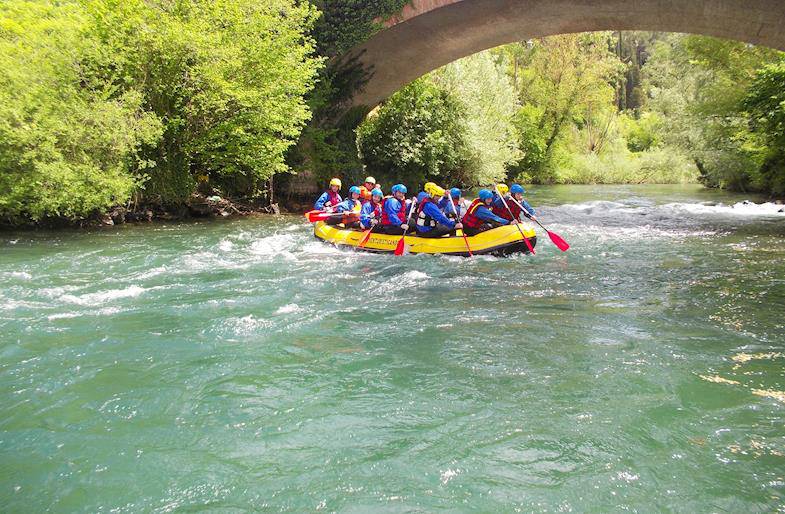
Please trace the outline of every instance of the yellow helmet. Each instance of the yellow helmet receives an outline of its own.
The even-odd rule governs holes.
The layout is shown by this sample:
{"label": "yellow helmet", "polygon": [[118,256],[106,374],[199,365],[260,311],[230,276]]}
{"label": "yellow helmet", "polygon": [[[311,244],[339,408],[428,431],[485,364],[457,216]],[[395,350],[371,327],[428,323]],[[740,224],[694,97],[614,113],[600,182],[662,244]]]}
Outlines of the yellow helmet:
{"label": "yellow helmet", "polygon": [[433,182],[430,182],[425,184],[424,188],[425,192],[433,197],[444,196],[445,190]]}
{"label": "yellow helmet", "polygon": [[330,186],[338,186],[340,189],[342,186],[341,180],[337,178],[333,178],[330,182]]}
{"label": "yellow helmet", "polygon": [[365,179],[365,183],[367,183],[376,184],[376,180],[374,177],[370,176],[369,176]]}
{"label": "yellow helmet", "polygon": [[500,194],[503,195],[507,194],[509,191],[509,187],[505,184],[501,183],[496,186]]}

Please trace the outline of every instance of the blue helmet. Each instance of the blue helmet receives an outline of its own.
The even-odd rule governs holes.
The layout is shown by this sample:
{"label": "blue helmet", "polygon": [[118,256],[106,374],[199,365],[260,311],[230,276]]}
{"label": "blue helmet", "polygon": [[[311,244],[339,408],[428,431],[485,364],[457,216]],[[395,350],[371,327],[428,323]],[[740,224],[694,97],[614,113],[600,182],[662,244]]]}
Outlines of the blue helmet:
{"label": "blue helmet", "polygon": [[382,190],[377,188],[374,188],[371,193],[372,197],[380,197],[380,198],[384,196]]}
{"label": "blue helmet", "polygon": [[479,199],[484,202],[485,201],[493,198],[493,194],[490,190],[486,189],[481,189],[479,192]]}
{"label": "blue helmet", "polygon": [[404,194],[406,194],[408,190],[407,189],[405,185],[401,184],[397,184],[393,186],[392,185],[391,192],[394,194],[398,192],[400,192]]}
{"label": "blue helmet", "polygon": [[353,186],[349,188],[349,193],[352,194],[361,194],[360,188],[357,186]]}
{"label": "blue helmet", "polygon": [[450,194],[452,198],[459,198],[462,196],[462,192],[459,188],[455,187],[457,188],[453,188],[450,190]]}
{"label": "blue helmet", "polygon": [[524,194],[525,190],[521,185],[517,184],[513,184],[510,189],[511,194],[518,194],[516,193]]}

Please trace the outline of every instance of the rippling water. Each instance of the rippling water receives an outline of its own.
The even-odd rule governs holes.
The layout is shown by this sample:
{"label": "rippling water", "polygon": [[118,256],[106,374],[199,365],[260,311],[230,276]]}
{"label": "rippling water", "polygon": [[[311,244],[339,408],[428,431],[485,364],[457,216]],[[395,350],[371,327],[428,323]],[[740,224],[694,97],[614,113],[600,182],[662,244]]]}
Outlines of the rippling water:
{"label": "rippling water", "polygon": [[490,512],[727,511],[785,511],[785,214],[776,206],[732,205],[745,198],[686,187],[538,187],[531,199],[548,225],[574,246],[564,255],[541,236],[537,255],[505,259],[374,255],[339,251],[315,240],[303,218],[287,216],[219,222],[120,227],[108,230],[0,234],[0,504],[5,512],[221,510],[381,512],[482,511]]}

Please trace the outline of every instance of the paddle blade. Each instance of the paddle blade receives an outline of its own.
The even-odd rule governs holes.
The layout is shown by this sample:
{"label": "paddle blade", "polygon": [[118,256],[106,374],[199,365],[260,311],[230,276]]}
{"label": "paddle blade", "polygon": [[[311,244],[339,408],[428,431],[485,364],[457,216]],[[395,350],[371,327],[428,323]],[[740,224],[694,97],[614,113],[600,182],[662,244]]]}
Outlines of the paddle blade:
{"label": "paddle blade", "polygon": [[473,254],[471,250],[470,245],[468,241],[467,236],[464,234],[462,234],[469,256],[469,257],[473,257]]}
{"label": "paddle blade", "polygon": [[319,221],[323,221],[327,220],[331,215],[332,217],[332,213],[327,213],[319,211],[318,211],[314,213],[308,213],[308,218],[309,222],[313,223]]}
{"label": "paddle blade", "polygon": [[536,255],[535,251],[529,239],[524,236],[524,241],[527,247],[531,253],[532,255]]}
{"label": "paddle blade", "polygon": [[394,255],[398,256],[402,256],[404,254],[405,248],[405,236],[402,236],[399,241],[397,245],[395,250]]}
{"label": "paddle blade", "polygon": [[570,247],[570,245],[557,234],[549,231],[547,232],[551,240],[562,252],[566,252]]}
{"label": "paddle blade", "polygon": [[368,229],[365,233],[361,241],[358,246],[360,247],[358,248],[364,248],[368,241],[370,237],[372,229]]}

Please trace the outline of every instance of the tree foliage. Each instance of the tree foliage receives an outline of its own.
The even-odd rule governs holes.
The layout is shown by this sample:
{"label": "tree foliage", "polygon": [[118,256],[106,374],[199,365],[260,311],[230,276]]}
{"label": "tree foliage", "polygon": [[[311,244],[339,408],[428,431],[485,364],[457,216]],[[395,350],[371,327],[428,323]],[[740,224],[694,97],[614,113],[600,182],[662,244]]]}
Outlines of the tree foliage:
{"label": "tree foliage", "polygon": [[52,216],[76,217],[126,200],[139,182],[128,170],[139,166],[138,153],[140,145],[154,141],[160,134],[160,122],[142,109],[143,97],[133,90],[116,92],[110,81],[95,76],[90,63],[101,53],[97,41],[89,35],[89,19],[79,5],[69,4],[58,6],[32,0],[0,3],[0,215],[8,222]]}
{"label": "tree foliage", "polygon": [[366,169],[384,183],[404,182],[411,185],[424,183],[428,180],[439,180],[458,173],[465,153],[467,133],[465,124],[466,110],[455,97],[426,78],[421,78],[396,93],[381,107],[370,114],[357,130],[357,147]]}
{"label": "tree foliage", "polygon": [[758,70],[781,59],[782,54],[773,50],[732,41],[700,36],[672,35],[655,44],[650,61],[643,68],[650,109],[666,121],[662,136],[665,143],[688,154],[700,171],[702,180],[708,185],[743,190],[775,191],[764,175],[762,166],[770,153],[766,135],[755,129],[744,102],[750,93]]}
{"label": "tree foliage", "polygon": [[357,144],[363,164],[368,171],[396,181],[406,179],[411,184],[422,184],[429,179],[445,183],[469,185],[487,184],[504,178],[508,166],[515,163],[521,155],[518,145],[518,134],[512,122],[519,107],[514,91],[508,79],[489,54],[479,54],[448,65],[411,84],[395,94],[361,124],[357,131]]}
{"label": "tree foliage", "polygon": [[297,139],[310,114],[304,97],[312,88],[321,60],[313,56],[314,44],[308,34],[318,14],[312,6],[293,0],[181,0],[156,4],[139,0],[67,0],[57,3],[45,0],[13,0],[0,4],[0,214],[10,220],[56,216],[77,218],[128,200],[133,192],[142,193],[147,199],[170,203],[186,201],[195,188],[195,176],[202,175],[229,194],[254,195],[260,181],[287,169],[283,154]]}

